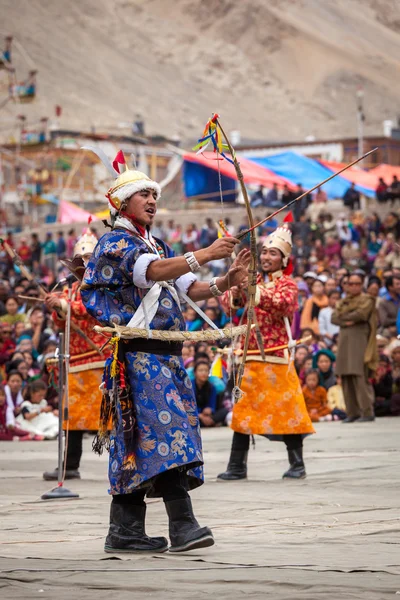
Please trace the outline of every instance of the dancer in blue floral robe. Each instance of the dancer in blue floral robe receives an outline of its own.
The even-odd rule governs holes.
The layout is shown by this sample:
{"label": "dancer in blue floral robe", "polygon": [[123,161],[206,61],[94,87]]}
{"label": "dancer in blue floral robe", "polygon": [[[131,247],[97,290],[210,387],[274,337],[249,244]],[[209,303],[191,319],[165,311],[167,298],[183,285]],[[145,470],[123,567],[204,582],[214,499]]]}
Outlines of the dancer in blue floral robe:
{"label": "dancer in blue floral robe", "polygon": [[[203,483],[203,463],[200,430],[195,400],[190,379],[185,370],[180,356],[127,351],[125,355],[127,376],[134,405],[135,419],[134,451],[135,463],[128,480],[122,470],[125,457],[123,418],[119,419],[119,426],[111,435],[109,470],[110,493],[127,493],[144,486],[148,488],[147,496],[159,495],[152,488],[151,481],[154,477],[171,468],[184,467],[188,472],[189,489],[193,489]],[[151,252],[146,243],[130,231],[119,229],[106,234],[101,238],[87,267],[82,292],[82,299],[89,313],[103,325],[116,324],[127,325],[140,304],[146,290],[137,288],[133,282],[134,266],[139,257]],[[179,306],[169,290],[164,288],[160,294],[158,311],[150,324],[150,329],[175,330],[185,330],[185,323]],[[175,255],[168,246],[157,240],[158,245],[167,258]],[[106,368],[106,372],[112,361],[111,357]]]}
{"label": "dancer in blue floral robe", "polygon": [[[110,450],[109,470],[110,490],[112,496],[109,531],[104,546],[106,552],[180,552],[214,545],[211,529],[199,526],[187,491],[203,484],[203,461],[197,408],[190,380],[183,366],[181,355],[182,343],[153,339],[149,334],[146,339],[113,339],[113,356],[106,362],[100,429],[93,448],[100,453],[104,445]],[[194,273],[201,265],[213,260],[228,258],[239,240],[231,237],[217,240],[207,248],[177,258],[167,245],[151,236],[150,229],[155,217],[161,190],[159,185],[141,172],[126,169],[125,159],[120,151],[111,166],[100,151],[100,157],[110,172],[120,172],[108,194],[112,230],[99,240],[86,270],[81,288],[82,299],[88,312],[104,326],[116,324],[138,329],[170,331],[185,330],[185,324],[180,307],[180,295],[190,302],[204,300],[222,293],[246,278],[250,257],[247,250],[241,251],[225,276],[206,282],[198,281]],[[165,537],[147,537],[145,530],[146,496],[162,497],[168,514],[170,547]]]}

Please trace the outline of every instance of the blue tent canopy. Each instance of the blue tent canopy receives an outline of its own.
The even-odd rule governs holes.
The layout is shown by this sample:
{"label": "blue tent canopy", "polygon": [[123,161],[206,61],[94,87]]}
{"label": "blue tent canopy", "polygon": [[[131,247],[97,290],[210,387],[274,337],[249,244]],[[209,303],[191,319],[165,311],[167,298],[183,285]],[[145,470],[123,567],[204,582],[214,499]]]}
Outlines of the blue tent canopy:
{"label": "blue tent canopy", "polygon": [[[304,189],[310,189],[318,183],[332,175],[332,171],[322,165],[317,161],[291,151],[288,151],[264,157],[254,157],[250,155],[244,155],[250,160],[264,167],[285,178],[294,184],[301,183]],[[324,185],[323,188],[329,198],[342,198],[347,189],[351,186],[350,182],[339,175],[331,181]],[[374,191],[360,186],[356,186],[357,190],[369,197],[374,196]]]}
{"label": "blue tent canopy", "polygon": [[[199,196],[206,194],[212,194],[208,197],[204,199],[208,201],[220,201],[219,188],[219,179],[218,172],[197,163],[191,162],[185,160],[183,164],[183,171],[182,175],[184,184],[184,193],[187,198]],[[236,184],[235,180],[221,174],[221,188],[224,192],[224,202],[234,202],[236,197]],[[232,189],[232,195],[225,192]]]}

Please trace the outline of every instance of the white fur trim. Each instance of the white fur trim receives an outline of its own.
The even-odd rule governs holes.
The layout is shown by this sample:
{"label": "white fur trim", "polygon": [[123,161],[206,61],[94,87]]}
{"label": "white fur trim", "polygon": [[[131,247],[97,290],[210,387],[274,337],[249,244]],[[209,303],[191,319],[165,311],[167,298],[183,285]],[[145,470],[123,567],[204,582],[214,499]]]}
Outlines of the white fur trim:
{"label": "white fur trim", "polygon": [[143,190],[150,189],[157,193],[157,201],[161,196],[161,189],[158,183],[151,180],[143,179],[122,186],[114,192],[110,193],[111,197],[116,197],[122,202],[130,197],[134,194],[138,192]]}
{"label": "white fur trim", "polygon": [[192,273],[186,273],[175,280],[175,287],[177,288],[178,292],[178,293],[182,293],[187,294],[189,289],[193,283],[197,281],[197,277]]}
{"label": "white fur trim", "polygon": [[136,261],[133,270],[133,282],[135,286],[142,289],[151,288],[155,282],[147,279],[147,270],[150,264],[156,260],[160,260],[160,256],[153,254],[142,254]]}

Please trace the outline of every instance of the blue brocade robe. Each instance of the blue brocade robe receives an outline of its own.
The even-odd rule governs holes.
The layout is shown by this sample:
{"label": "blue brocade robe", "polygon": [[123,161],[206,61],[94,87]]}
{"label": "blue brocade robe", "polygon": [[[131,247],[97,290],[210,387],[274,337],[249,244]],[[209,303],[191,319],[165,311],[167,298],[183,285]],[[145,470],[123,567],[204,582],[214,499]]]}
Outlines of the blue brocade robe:
{"label": "blue brocade robe", "polygon": [[[188,473],[189,490],[203,484],[203,463],[200,431],[196,403],[190,379],[185,370],[181,357],[173,355],[162,355],[136,351],[125,353],[126,377],[129,383],[135,423],[134,438],[134,467],[130,472],[128,483],[122,469],[126,457],[121,406],[118,407],[118,424],[111,433],[109,465],[110,494],[128,493],[140,488],[147,488],[147,496],[154,496],[153,481],[156,476],[171,468],[184,468]],[[145,275],[149,260],[159,258],[140,237],[125,229],[116,229],[102,236],[97,245],[86,269],[81,292],[83,302],[88,312],[104,326],[115,324],[127,325],[151,286],[152,282],[144,282],[144,287],[135,286],[134,279],[146,280],[146,276],[139,277],[136,272],[140,264]],[[150,329],[167,330],[185,330],[185,324],[180,308],[169,290],[163,287],[160,295],[158,309],[150,324]],[[173,251],[165,244],[157,240],[167,258],[174,256]]]}

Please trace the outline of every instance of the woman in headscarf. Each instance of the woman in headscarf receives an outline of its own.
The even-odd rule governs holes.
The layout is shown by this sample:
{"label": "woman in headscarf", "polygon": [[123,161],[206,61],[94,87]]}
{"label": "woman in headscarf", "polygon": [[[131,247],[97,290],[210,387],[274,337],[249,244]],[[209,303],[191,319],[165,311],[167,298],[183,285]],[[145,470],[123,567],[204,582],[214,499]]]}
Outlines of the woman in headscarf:
{"label": "woman in headscarf", "polygon": [[331,350],[327,349],[321,349],[314,355],[313,360],[313,369],[317,369],[319,376],[319,385],[327,390],[336,384],[336,376],[334,372],[333,366],[336,359],[335,355]]}
{"label": "woman in headscarf", "polygon": [[301,315],[300,324],[301,331],[310,327],[318,336],[319,332],[319,327],[318,318],[320,310],[328,305],[328,297],[326,296],[323,282],[316,278],[311,285],[311,296],[306,301]]}

